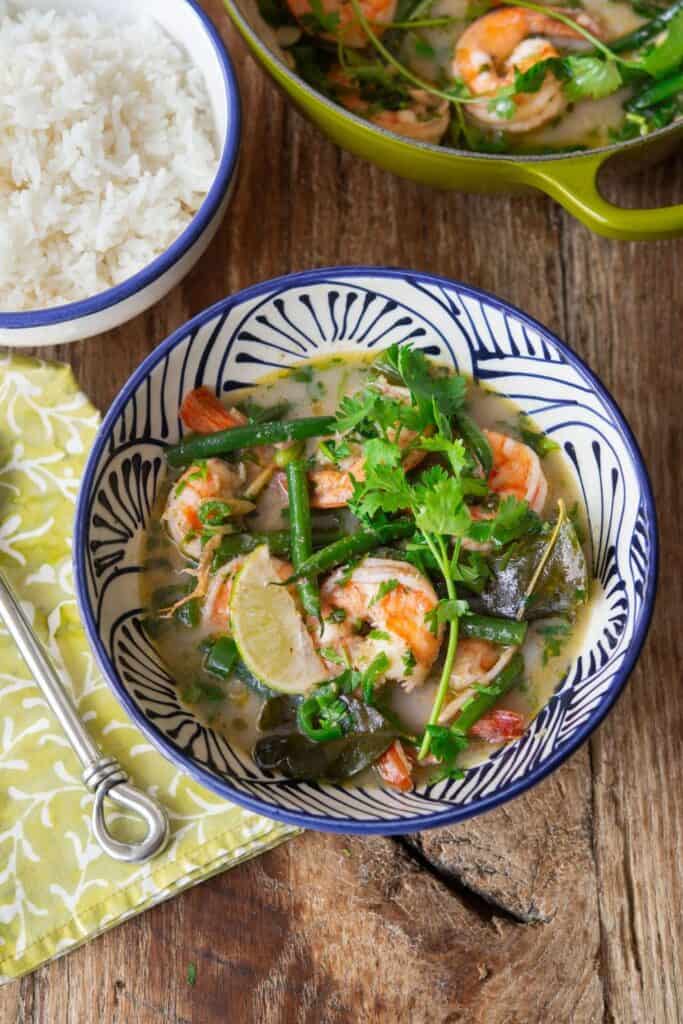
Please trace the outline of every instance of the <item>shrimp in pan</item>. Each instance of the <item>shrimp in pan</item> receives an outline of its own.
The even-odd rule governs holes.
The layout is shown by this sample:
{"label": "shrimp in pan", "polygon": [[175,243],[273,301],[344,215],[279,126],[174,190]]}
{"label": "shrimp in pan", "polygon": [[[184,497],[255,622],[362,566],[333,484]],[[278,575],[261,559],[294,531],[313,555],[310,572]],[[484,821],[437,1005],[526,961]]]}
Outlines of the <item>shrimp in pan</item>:
{"label": "shrimp in pan", "polygon": [[[339,40],[343,45],[353,48],[363,48],[368,45],[368,37],[358,18],[350,0],[321,0],[323,17],[331,23],[327,31],[324,25],[319,24],[320,20],[313,8],[310,0],[286,0],[291,13],[301,24],[304,29],[327,40],[335,41]],[[381,35],[384,27],[393,21],[396,9],[396,0],[359,0],[359,6],[376,35]]]}
{"label": "shrimp in pan", "polygon": [[[562,84],[552,72],[548,71],[538,91],[514,95],[515,110],[509,119],[489,109],[488,101],[515,81],[515,71],[524,72],[539,62],[560,55],[552,40],[564,42],[579,41],[583,38],[575,29],[545,13],[536,12],[526,8],[505,6],[494,10],[475,20],[463,33],[457,41],[452,68],[455,77],[463,81],[473,96],[482,98],[482,102],[467,104],[467,115],[485,126],[513,133],[529,132],[560,116],[568,105]],[[557,7],[558,13],[565,14],[598,37],[602,34],[601,26],[585,12],[566,11]]]}
{"label": "shrimp in pan", "polygon": [[[364,670],[382,653],[386,655],[388,663],[381,679],[403,681],[406,689],[411,690],[425,681],[439,653],[443,630],[436,635],[429,629],[425,617],[439,602],[431,582],[409,563],[387,559],[366,557],[347,578],[343,570],[335,572],[321,586],[322,629],[318,641],[323,659],[326,649],[332,649],[354,668]],[[339,622],[335,612],[345,614]]]}
{"label": "shrimp in pan", "polygon": [[335,95],[341,105],[381,128],[420,142],[439,144],[447,131],[450,121],[450,105],[448,100],[436,97],[422,89],[409,89],[401,105],[392,110],[384,106],[371,95],[364,96],[357,84],[338,66],[328,73],[328,78],[332,83]]}

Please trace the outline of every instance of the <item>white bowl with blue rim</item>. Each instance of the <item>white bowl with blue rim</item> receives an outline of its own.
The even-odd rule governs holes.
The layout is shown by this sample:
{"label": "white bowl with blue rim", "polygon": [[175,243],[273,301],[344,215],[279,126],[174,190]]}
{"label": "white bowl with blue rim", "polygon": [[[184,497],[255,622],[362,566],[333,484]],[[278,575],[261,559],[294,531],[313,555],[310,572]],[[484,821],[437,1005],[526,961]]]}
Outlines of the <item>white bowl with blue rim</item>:
{"label": "white bowl with blue rim", "polygon": [[[214,117],[219,153],[218,166],[211,186],[201,206],[185,229],[167,250],[136,274],[120,284],[84,300],[50,308],[16,313],[0,310],[0,344],[11,347],[33,346],[75,342],[114,328],[132,319],[160,300],[189,273],[211,242],[226,212],[234,184],[239,146],[241,117],[238,85],[229,55],[214,25],[196,0],[117,0],[116,9],[117,18],[129,13],[153,17],[174,40],[181,45],[195,65],[203,72]],[[67,12],[111,14],[111,0],[31,0],[31,7]]]}
{"label": "white bowl with blue rim", "polygon": [[[249,288],[213,306],[164,341],[135,372],[112,405],[90,456],[79,498],[74,549],[77,592],[83,621],[103,673],[128,714],[160,752],[191,776],[225,798],[282,821],[329,831],[392,834],[445,825],[492,808],[534,785],[564,761],[602,721],[626,683],[645,638],[653,609],[657,575],[657,526],[648,475],[633,435],[610,395],[584,363],[546,328],[510,305],[474,288],[426,274],[375,268],[337,268],[295,274]],[[176,686],[144,633],[138,586],[143,532],[163,473],[165,445],[177,442],[183,431],[177,415],[180,398],[190,389],[204,384],[221,396],[257,381],[264,373],[304,359],[354,348],[369,350],[409,341],[462,372],[472,373],[512,399],[560,445],[586,504],[594,571],[605,595],[595,602],[583,647],[561,684],[521,739],[499,750],[459,781],[446,780],[406,794],[369,785],[355,788],[280,779],[259,770],[244,753],[198,720],[180,703]]]}

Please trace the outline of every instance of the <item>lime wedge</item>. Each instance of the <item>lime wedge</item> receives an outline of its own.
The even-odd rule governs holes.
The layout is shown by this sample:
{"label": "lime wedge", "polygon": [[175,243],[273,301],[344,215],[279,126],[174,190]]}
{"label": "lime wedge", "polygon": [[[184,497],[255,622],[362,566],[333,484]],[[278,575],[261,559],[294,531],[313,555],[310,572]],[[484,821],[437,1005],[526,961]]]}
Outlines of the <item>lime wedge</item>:
{"label": "lime wedge", "polygon": [[289,694],[302,694],[328,676],[325,668],[314,648],[312,641],[293,598],[285,587],[272,585],[279,582],[267,545],[261,545],[247,556],[233,583],[230,609],[233,633],[240,655],[250,672],[260,681],[273,690]]}

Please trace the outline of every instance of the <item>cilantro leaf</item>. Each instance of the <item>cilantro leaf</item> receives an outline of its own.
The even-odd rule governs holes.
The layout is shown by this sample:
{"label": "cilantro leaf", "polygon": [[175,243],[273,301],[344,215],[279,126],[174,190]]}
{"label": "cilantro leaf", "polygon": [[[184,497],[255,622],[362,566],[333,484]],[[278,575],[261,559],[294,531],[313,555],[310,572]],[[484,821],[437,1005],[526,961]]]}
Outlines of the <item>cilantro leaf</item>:
{"label": "cilantro leaf", "polygon": [[455,764],[459,754],[467,748],[468,742],[464,735],[449,727],[437,725],[427,725],[426,732],[430,738],[430,744],[433,755],[441,762],[439,770],[429,781],[433,783],[446,778],[458,779],[464,777],[464,772]]}
{"label": "cilantro leaf", "polygon": [[469,532],[469,537],[479,543],[492,543],[497,547],[502,547],[523,536],[539,532],[542,527],[542,522],[537,514],[530,509],[527,501],[520,501],[512,496],[507,496],[500,502],[495,516],[490,519],[472,522]]}
{"label": "cilantro leaf", "polygon": [[443,599],[430,611],[425,614],[425,621],[430,631],[436,636],[439,631],[439,627],[447,622],[451,622],[456,621],[469,610],[469,606],[467,602],[459,599]]}
{"label": "cilantro leaf", "polygon": [[561,62],[556,58],[549,58],[537,62],[533,64],[524,71],[515,68],[515,72],[514,89],[517,94],[522,93],[527,93],[532,94],[539,91],[549,71],[553,70],[557,72],[561,67]]}
{"label": "cilantro leaf", "polygon": [[413,505],[416,525],[424,533],[462,537],[468,532],[471,522],[469,513],[463,501],[463,493],[461,481],[455,477],[448,476],[441,467],[434,467],[422,475],[420,482],[414,488],[416,500]]}
{"label": "cilantro leaf", "polygon": [[569,56],[563,59],[563,65],[568,76],[563,89],[570,103],[584,98],[599,99],[614,93],[623,83],[622,77],[616,63],[610,60],[606,61],[600,58],[586,55],[579,56]]}
{"label": "cilantro leaf", "polygon": [[354,395],[343,397],[336,414],[336,433],[345,434],[352,432],[367,418],[372,415],[377,399],[377,393],[368,388]]}
{"label": "cilantro leaf", "polygon": [[[587,55],[575,55],[562,58],[553,57],[537,62],[522,72],[515,68],[514,86],[507,88],[515,94],[538,92],[549,72],[564,83],[565,94],[571,102],[587,98],[598,99],[613,93],[623,84],[622,76],[615,61]],[[504,95],[502,89],[497,96]]]}
{"label": "cilantro leaf", "polygon": [[424,437],[420,439],[419,447],[425,451],[441,453],[447,456],[454,474],[459,476],[464,470],[468,463],[468,459],[463,440],[458,439],[454,441],[440,433],[439,435],[431,437]]}
{"label": "cilantro leaf", "polygon": [[412,491],[400,462],[401,452],[397,445],[376,438],[364,443],[364,456],[365,480],[354,482],[354,493],[349,504],[351,509],[362,521],[373,520],[379,511],[390,514],[412,507]]}
{"label": "cilantro leaf", "polygon": [[451,418],[464,404],[466,389],[466,379],[459,375],[450,375],[436,376],[431,373],[429,361],[424,353],[406,344],[401,346],[392,346],[387,355],[390,363],[395,366],[405,385],[411,392],[418,405],[435,404],[444,417]]}
{"label": "cilantro leaf", "polygon": [[481,593],[491,572],[488,562],[480,552],[465,552],[459,561],[453,561],[451,565],[451,577],[453,581],[476,593]]}

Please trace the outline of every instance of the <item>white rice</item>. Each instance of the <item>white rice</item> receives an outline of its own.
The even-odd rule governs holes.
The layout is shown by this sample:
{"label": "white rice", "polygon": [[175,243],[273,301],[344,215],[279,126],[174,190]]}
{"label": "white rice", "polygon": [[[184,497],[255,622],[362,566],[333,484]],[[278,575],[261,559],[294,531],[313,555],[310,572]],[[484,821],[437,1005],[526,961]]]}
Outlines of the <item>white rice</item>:
{"label": "white rice", "polygon": [[109,21],[96,16],[22,10],[0,0],[0,311],[10,312],[44,308],[86,298],[124,281],[162,254],[186,227],[204,199],[214,177],[218,162],[215,126],[203,74],[154,20]]}

